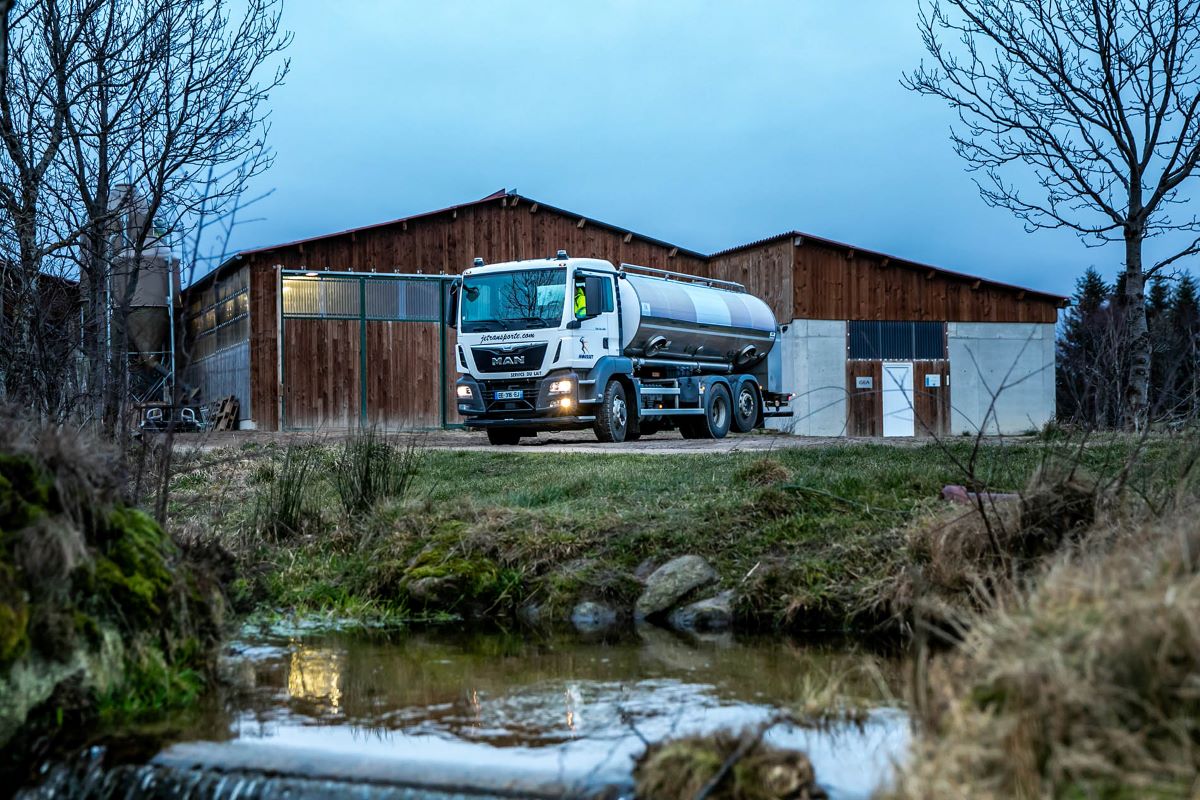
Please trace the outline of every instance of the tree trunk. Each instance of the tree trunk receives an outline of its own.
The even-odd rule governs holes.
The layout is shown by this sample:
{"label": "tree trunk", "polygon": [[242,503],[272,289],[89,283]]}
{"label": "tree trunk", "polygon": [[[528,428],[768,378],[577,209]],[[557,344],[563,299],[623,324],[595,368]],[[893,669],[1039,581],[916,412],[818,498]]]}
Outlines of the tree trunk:
{"label": "tree trunk", "polygon": [[1125,236],[1126,248],[1125,282],[1126,320],[1126,344],[1129,349],[1129,379],[1125,395],[1126,426],[1139,430],[1143,428],[1147,421],[1152,344],[1148,326],[1144,294],[1145,278],[1142,268],[1142,254],[1143,234],[1141,230],[1127,229]]}

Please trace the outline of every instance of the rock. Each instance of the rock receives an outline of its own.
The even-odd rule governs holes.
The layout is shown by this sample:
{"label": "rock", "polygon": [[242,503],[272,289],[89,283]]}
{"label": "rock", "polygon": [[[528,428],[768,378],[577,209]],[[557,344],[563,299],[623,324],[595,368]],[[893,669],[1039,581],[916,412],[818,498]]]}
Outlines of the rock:
{"label": "rock", "polygon": [[634,576],[636,580],[644,584],[650,575],[654,572],[657,567],[657,562],[652,558],[648,558],[639,564],[634,571]]}
{"label": "rock", "polygon": [[457,585],[452,577],[424,577],[409,582],[406,587],[410,599],[424,605],[438,605],[443,600],[452,595],[457,593]]}
{"label": "rock", "polygon": [[601,603],[590,601],[584,601],[577,604],[571,613],[571,622],[578,631],[584,633],[592,633],[605,630],[613,626],[617,619],[617,614],[613,609]]}
{"label": "rock", "polygon": [[646,580],[646,588],[637,601],[635,608],[635,619],[649,619],[667,612],[694,591],[715,584],[720,577],[703,558],[693,555],[686,555],[671,560],[653,572]]}
{"label": "rock", "polygon": [[731,589],[714,596],[676,609],[669,616],[669,624],[676,630],[701,632],[725,631],[732,627],[734,594]]}
{"label": "rock", "polygon": [[535,627],[541,625],[544,621],[543,607],[536,603],[529,603],[520,607],[517,612],[519,620],[525,624]]}

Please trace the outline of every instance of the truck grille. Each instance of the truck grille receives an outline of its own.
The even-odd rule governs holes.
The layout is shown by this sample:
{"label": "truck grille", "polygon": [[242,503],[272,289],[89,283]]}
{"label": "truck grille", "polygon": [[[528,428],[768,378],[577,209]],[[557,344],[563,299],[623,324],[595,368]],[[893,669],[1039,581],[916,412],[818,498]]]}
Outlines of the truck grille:
{"label": "truck grille", "polygon": [[[536,410],[536,405],[538,386],[538,380],[518,380],[516,381],[492,381],[481,387],[481,396],[487,411],[498,411],[531,412]],[[519,390],[523,391],[523,397],[519,400],[495,400],[496,391],[512,391]]]}
{"label": "truck grille", "polygon": [[497,347],[473,347],[472,352],[477,370],[486,373],[534,371],[541,368],[547,349],[547,343],[524,346],[514,346],[509,348]]}

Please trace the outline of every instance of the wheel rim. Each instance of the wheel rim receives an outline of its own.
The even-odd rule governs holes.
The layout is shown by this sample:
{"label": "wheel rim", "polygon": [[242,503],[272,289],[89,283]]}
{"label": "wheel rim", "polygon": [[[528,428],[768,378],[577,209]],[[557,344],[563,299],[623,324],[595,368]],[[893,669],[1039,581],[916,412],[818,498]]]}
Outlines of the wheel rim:
{"label": "wheel rim", "polygon": [[754,394],[749,388],[743,388],[739,394],[738,407],[739,413],[742,419],[749,419],[753,415],[755,410]]}
{"label": "wheel rim", "polygon": [[624,430],[627,422],[627,408],[624,399],[618,396],[613,398],[612,409],[612,417],[616,427],[619,430]]}
{"label": "wheel rim", "polygon": [[713,399],[710,417],[714,429],[719,429],[725,426],[727,411],[725,396],[719,395]]}

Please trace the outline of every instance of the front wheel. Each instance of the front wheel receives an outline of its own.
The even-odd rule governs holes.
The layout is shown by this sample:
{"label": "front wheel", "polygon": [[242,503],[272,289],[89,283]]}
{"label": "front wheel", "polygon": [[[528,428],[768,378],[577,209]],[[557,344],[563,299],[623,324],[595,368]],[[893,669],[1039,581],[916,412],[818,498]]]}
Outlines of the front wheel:
{"label": "front wheel", "polygon": [[624,386],[618,380],[611,380],[605,388],[597,412],[594,428],[598,440],[602,442],[625,442],[630,426],[629,411]]}
{"label": "front wheel", "polygon": [[493,445],[514,445],[518,444],[521,437],[520,430],[509,428],[487,428],[486,431],[489,443]]}
{"label": "front wheel", "polygon": [[758,420],[760,402],[758,391],[754,384],[747,380],[739,386],[733,408],[732,429],[739,433],[747,433],[753,430]]}

